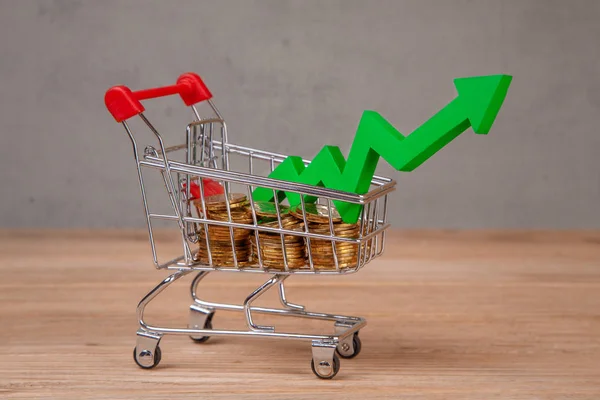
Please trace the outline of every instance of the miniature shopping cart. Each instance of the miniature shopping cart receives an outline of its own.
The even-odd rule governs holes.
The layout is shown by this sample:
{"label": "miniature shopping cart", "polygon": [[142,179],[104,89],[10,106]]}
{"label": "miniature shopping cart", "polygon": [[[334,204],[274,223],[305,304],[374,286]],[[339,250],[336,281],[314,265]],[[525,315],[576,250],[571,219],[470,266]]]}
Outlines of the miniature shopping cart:
{"label": "miniature shopping cart", "polygon": [[[392,179],[373,177],[370,192],[361,195],[264,177],[284,160],[287,156],[232,144],[228,140],[226,124],[211,99],[212,95],[197,74],[187,73],[180,76],[175,85],[134,92],[124,86],[116,86],[108,90],[105,97],[106,106],[116,120],[123,125],[132,143],[144,208],[153,260],[155,268],[175,271],[142,298],[136,310],[140,326],[133,355],[135,361],[141,368],[154,368],[162,359],[159,343],[164,334],[188,335],[196,342],[205,342],[210,336],[225,335],[304,340],[312,342],[312,370],[318,377],[328,379],[336,375],[340,367],[339,357],[352,358],[361,351],[361,342],[357,333],[367,324],[364,318],[305,311],[303,306],[288,302],[285,292],[284,281],[293,274],[340,275],[356,272],[382,253],[385,241],[387,196],[396,186]],[[307,259],[305,268],[290,268],[284,252],[279,269],[265,266],[259,256],[251,264],[234,261],[229,265],[219,265],[209,256],[208,262],[201,262],[194,255],[204,232],[211,226],[229,227],[233,247],[233,229],[250,229],[256,237],[263,231],[280,236],[285,247],[284,235],[302,236],[306,244]],[[157,295],[178,279],[192,273],[191,293],[192,301],[188,327],[161,327],[144,321],[144,309]],[[145,109],[139,101],[177,94],[193,112],[194,119],[186,128],[185,143],[167,147],[162,136],[144,115]],[[267,281],[248,295],[242,304],[224,304],[202,300],[198,296],[198,285],[211,271],[261,273],[269,275]],[[258,223],[252,196],[253,190],[259,187],[272,189],[275,199],[282,192],[300,194],[304,231],[288,230],[281,223],[281,213],[277,212],[278,226],[264,226]],[[306,198],[314,199],[332,215],[335,200],[362,206],[359,221],[361,229],[357,238],[337,236],[332,226],[329,235],[309,231],[306,216]],[[280,331],[272,326],[259,326],[252,320],[255,313],[300,317],[334,322],[334,334],[311,334]],[[201,192],[196,201],[205,210],[205,181],[220,182],[223,189],[229,221],[217,221],[197,212],[191,204],[191,189],[195,183]],[[161,224],[160,220],[178,224],[182,250],[166,262],[159,258],[153,225]],[[213,329],[213,317],[216,310],[243,311],[247,330]],[[254,222],[248,224],[231,220],[229,196],[234,190],[246,194]],[[310,240],[330,240],[333,247],[334,261],[331,268],[315,268]],[[151,175],[166,191],[167,212],[155,212],[150,203],[156,198],[148,195],[151,186],[147,175]],[[335,256],[336,243],[354,243],[358,250],[357,262],[352,265],[341,265]],[[253,302],[273,286],[277,286],[282,308],[253,307]],[[133,132],[135,123],[148,128],[155,144],[140,148]],[[205,118],[200,113],[205,106],[212,116]],[[129,120],[136,115],[142,120]],[[256,244],[260,250],[260,240]]]}

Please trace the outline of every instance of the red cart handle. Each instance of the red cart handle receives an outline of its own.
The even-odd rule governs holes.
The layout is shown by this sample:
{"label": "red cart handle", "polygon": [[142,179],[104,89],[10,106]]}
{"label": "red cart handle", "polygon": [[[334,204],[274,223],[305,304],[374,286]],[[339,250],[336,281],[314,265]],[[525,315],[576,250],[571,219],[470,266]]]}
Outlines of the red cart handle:
{"label": "red cart handle", "polygon": [[147,89],[134,92],[125,86],[115,86],[109,89],[105,95],[105,103],[107,108],[117,122],[121,122],[141,113],[145,110],[140,101],[143,100],[178,94],[180,95],[184,103],[189,106],[212,98],[212,94],[201,79],[199,75],[190,72],[182,74],[178,79],[176,85]]}

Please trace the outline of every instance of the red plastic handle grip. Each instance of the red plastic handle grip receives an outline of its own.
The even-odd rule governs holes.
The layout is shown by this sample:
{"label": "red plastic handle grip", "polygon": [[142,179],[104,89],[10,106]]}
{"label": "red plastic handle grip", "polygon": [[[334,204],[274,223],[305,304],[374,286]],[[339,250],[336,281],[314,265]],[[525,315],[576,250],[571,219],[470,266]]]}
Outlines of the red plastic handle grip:
{"label": "red plastic handle grip", "polygon": [[175,85],[163,87],[147,89],[134,92],[125,86],[115,86],[109,89],[105,95],[105,105],[117,122],[121,122],[141,113],[145,110],[140,100],[143,100],[179,94],[186,105],[189,106],[212,98],[212,94],[201,79],[199,75],[190,72],[182,74],[178,79]]}

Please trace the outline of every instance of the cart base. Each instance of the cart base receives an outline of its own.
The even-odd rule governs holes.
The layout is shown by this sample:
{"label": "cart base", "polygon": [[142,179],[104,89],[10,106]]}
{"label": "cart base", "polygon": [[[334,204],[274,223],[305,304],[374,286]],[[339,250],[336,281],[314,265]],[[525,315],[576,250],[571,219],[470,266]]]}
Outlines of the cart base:
{"label": "cart base", "polygon": [[[190,306],[189,323],[187,328],[173,328],[148,325],[143,318],[144,310],[148,303],[173,282],[183,276],[189,274],[193,270],[180,270],[164,279],[143,298],[138,305],[137,311],[140,328],[137,332],[137,340],[134,352],[134,361],[141,367],[146,369],[155,367],[161,361],[160,341],[163,335],[168,334],[188,335],[195,341],[201,343],[213,336],[223,335],[260,337],[301,340],[310,340],[312,344],[312,353],[311,368],[317,377],[331,380],[340,370],[340,361],[337,354],[344,358],[353,358],[361,351],[361,344],[358,333],[366,324],[366,320],[358,317],[311,312],[306,311],[304,307],[287,301],[285,294],[284,282],[289,275],[274,275],[247,297],[242,305],[209,302],[199,299],[196,294],[198,284],[209,272],[203,271],[198,273],[191,284],[191,293],[194,303]],[[251,315],[256,312],[270,314],[308,318],[312,319],[334,321],[335,335],[321,335],[287,332],[277,332],[275,327],[255,325]],[[245,314],[248,330],[221,330],[212,328],[212,320],[216,310],[241,311]],[[275,308],[253,307],[251,303],[275,285],[279,287],[279,298],[284,308]]]}

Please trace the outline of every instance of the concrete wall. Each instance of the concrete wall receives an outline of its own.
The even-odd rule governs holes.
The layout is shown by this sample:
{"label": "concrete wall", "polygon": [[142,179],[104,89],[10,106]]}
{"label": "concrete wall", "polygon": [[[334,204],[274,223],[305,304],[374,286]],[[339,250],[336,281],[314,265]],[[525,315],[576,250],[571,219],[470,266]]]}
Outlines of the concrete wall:
{"label": "concrete wall", "polygon": [[[310,158],[325,144],[335,144],[347,151],[363,109],[377,110],[404,133],[409,133],[454,97],[453,77],[501,73],[514,74],[511,90],[489,137],[466,132],[413,173],[399,173],[382,164],[378,173],[395,177],[399,184],[390,207],[392,222],[399,227],[494,228],[600,228],[600,135],[597,126],[600,115],[600,0],[556,0],[234,1],[32,1],[0,0],[0,187],[2,192],[0,227],[140,227],[144,222],[130,146],[122,128],[113,121],[102,103],[105,90],[116,83],[141,88],[171,83],[182,71],[196,71],[204,77],[228,123],[233,142]],[[176,99],[148,104],[148,115],[173,143],[180,142],[189,116]]]}

